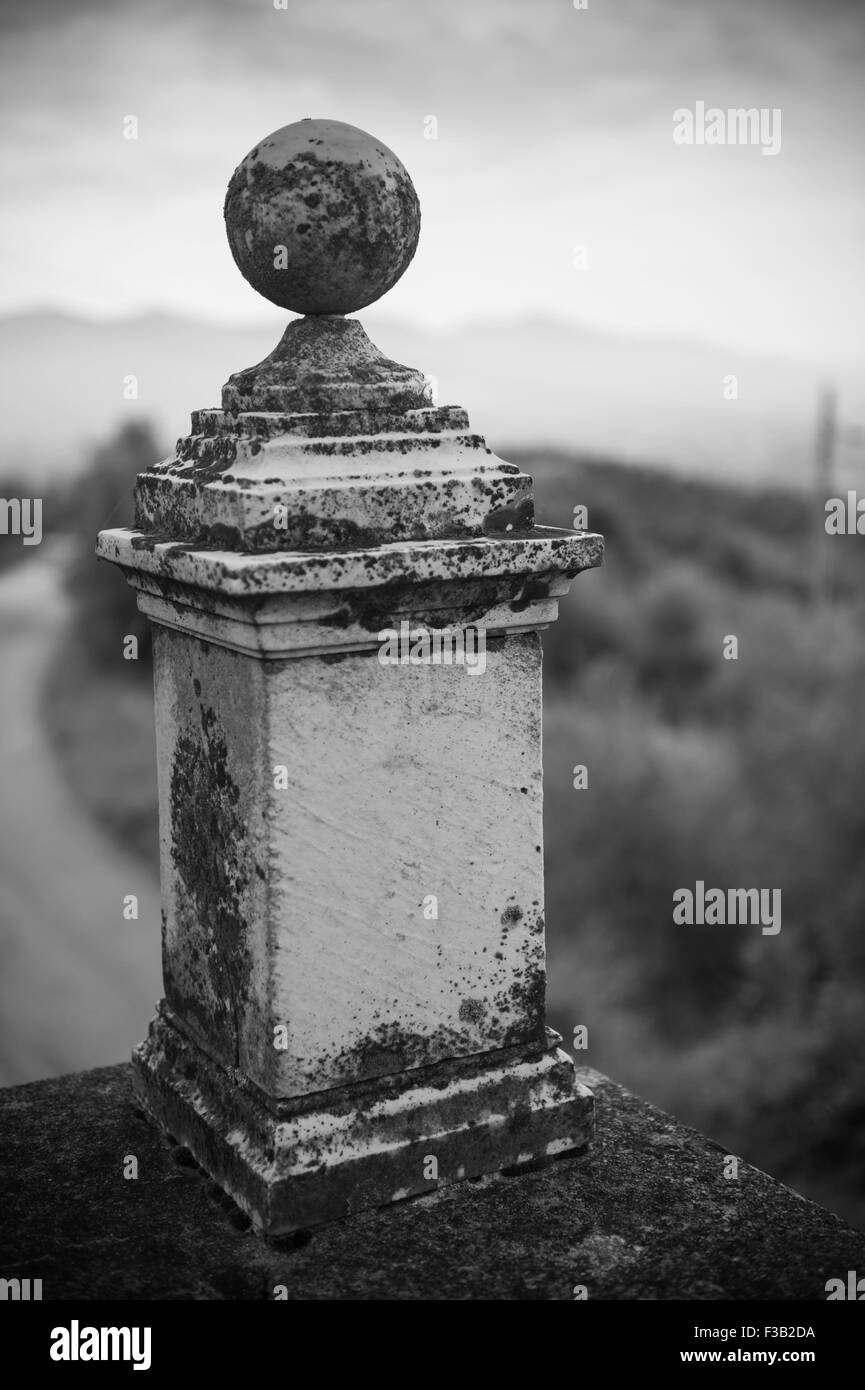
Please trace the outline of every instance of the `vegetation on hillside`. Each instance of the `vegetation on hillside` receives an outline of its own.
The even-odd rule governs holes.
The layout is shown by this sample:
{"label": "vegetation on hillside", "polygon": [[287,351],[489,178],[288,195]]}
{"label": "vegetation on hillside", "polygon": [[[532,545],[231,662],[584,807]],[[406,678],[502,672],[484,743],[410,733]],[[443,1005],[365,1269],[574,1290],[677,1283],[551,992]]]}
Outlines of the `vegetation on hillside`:
{"label": "vegetation on hillside", "polygon": [[[131,422],[95,451],[87,471],[70,490],[64,513],[73,548],[66,576],[72,614],[62,642],[54,656],[44,691],[43,707],[46,723],[67,779],[88,811],[119,842],[157,867],[156,774],[149,623],[139,614],[134,594],[115,565],[97,561],[94,552],[97,533],[105,527],[131,525],[134,513],[133,490],[135,476],[159,457],[157,442],[148,426]],[[138,659],[125,659],[126,637],[138,640]]]}
{"label": "vegetation on hillside", "polygon": [[[552,1019],[569,1040],[578,1022],[590,1028],[587,1060],[706,1131],[737,1153],[865,1225],[865,1106],[861,1083],[865,1053],[865,802],[860,791],[865,763],[865,561],[859,537],[825,537],[834,584],[830,603],[816,607],[810,598],[815,502],[776,494],[750,495],[588,461],[532,460],[542,515],[566,523],[577,503],[588,506],[588,526],[608,536],[605,567],[580,577],[547,636],[545,732],[547,909]],[[763,935],[758,926],[680,926],[672,921],[672,893],[700,880],[708,887],[781,888],[783,925],[777,935]],[[579,763],[588,769],[588,789],[574,791],[572,770]],[[724,659],[724,638],[738,637],[738,660]]]}

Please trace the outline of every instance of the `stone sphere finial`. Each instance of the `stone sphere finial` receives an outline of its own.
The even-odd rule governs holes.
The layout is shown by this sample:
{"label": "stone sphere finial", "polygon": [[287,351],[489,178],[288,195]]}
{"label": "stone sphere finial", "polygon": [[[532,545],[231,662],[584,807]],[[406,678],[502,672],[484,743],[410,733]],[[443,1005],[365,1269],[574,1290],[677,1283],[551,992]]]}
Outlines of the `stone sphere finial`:
{"label": "stone sphere finial", "polygon": [[283,308],[307,315],[346,315],[376,301],[394,285],[412,260],[419,237],[420,209],[416,192],[404,165],[389,148],[369,134],[343,122],[308,118],[284,127],[265,138],[240,162],[229,183],[224,209],[228,239],[235,262],[246,280],[263,296]]}

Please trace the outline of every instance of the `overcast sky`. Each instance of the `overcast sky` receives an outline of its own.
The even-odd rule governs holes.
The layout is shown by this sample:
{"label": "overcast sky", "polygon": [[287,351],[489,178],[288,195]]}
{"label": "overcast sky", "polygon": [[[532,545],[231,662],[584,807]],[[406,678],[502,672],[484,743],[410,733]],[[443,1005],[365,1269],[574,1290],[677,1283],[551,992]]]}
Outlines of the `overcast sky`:
{"label": "overcast sky", "polygon": [[[382,314],[432,325],[543,314],[626,332],[693,338],[829,364],[865,358],[865,180],[863,176],[865,6],[764,0],[594,0],[581,12],[568,0],[289,0],[286,11],[265,0],[4,0],[0,23],[3,189],[0,312],[46,306],[103,317],[155,310],[241,322],[279,316],[242,281],[229,255],[221,216],[225,185],[236,163],[265,133],[306,115],[342,119],[372,132],[396,150],[416,182],[424,217],[414,265],[381,305]],[[782,150],[773,158],[754,146],[677,146],[672,141],[673,111],[706,106],[782,108]],[[123,117],[139,120],[139,140],[123,139]],[[427,116],[437,117],[438,140],[423,138]],[[586,269],[573,267],[577,245],[586,246]]]}

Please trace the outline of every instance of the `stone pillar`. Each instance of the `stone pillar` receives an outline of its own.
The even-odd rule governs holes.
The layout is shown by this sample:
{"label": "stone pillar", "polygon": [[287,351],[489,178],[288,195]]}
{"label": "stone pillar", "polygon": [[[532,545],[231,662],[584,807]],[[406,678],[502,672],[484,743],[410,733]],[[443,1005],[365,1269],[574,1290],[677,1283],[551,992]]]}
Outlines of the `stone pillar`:
{"label": "stone pillar", "polygon": [[[421,373],[386,360],[348,313],[374,301],[398,279],[414,254],[421,219],[414,187],[398,158],[373,137],[339,122],[305,120],[270,135],[241,162],[229,185],[225,215],[231,250],[244,277],[275,303],[300,312],[267,360],[230,378],[219,409],[199,410],[173,456],[137,479],[135,528],[102,532],[97,553],[122,567],[154,629],[165,997],[134,1061],[142,1103],[268,1233],[284,1232],[584,1144],[591,1135],[592,1101],[545,1022],[542,820],[540,635],[576,574],[601,562],[601,537],[534,525],[531,478],[493,456],[459,407],[436,407]],[[436,633],[473,631],[462,660]]]}

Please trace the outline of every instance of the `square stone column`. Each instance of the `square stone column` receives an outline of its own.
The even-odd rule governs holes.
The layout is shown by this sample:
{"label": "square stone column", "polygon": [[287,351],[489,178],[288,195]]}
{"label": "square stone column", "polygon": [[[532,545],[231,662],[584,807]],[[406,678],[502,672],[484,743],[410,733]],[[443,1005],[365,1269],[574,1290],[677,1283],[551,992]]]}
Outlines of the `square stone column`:
{"label": "square stone column", "polygon": [[[384,359],[356,322],[333,311],[332,280],[344,307],[401,273],[417,239],[411,181],[394,154],[351,126],[305,120],[270,137],[241,164],[228,190],[229,241],[244,275],[286,307],[305,308],[269,359],[226,384],[222,410],[199,411],[173,457],[138,478],[135,528],[102,532],[98,553],[122,567],[154,626],[165,998],[135,1059],[142,1102],[267,1233],[284,1232],[587,1143],[593,1103],[545,1022],[541,746],[541,633],[576,574],[601,562],[601,537],[535,526],[530,478],[494,457],[457,407],[435,408],[420,374]],[[386,256],[379,242],[343,271],[328,198],[341,198],[353,186],[352,208],[368,206],[393,236]],[[255,236],[288,247],[286,289],[277,296]],[[461,664],[429,636],[473,636]],[[309,217],[310,197],[323,214],[298,250],[297,218]]]}

